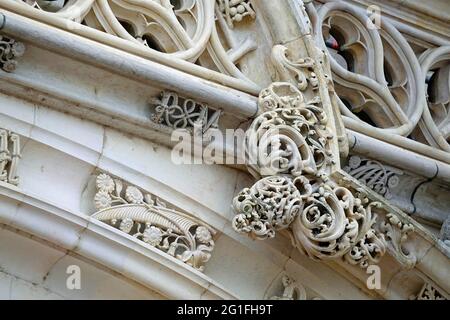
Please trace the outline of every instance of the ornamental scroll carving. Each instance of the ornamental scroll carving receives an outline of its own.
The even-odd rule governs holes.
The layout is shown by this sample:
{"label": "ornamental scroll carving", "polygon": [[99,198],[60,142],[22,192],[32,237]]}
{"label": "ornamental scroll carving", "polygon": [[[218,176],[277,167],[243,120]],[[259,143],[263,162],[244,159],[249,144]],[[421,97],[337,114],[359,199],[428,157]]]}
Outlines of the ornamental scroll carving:
{"label": "ornamental scroll carving", "polygon": [[21,42],[19,42],[13,39],[0,35],[0,66],[4,71],[9,72],[13,72],[16,68],[18,63],[17,58],[21,57],[25,52],[25,45]]}
{"label": "ornamental scroll carving", "polygon": [[[236,214],[232,221],[233,228],[238,232],[259,240],[273,238],[280,230],[286,230],[291,237],[294,245],[304,254],[315,260],[339,260],[364,269],[373,264],[377,264],[388,251],[396,257],[406,269],[415,266],[416,260],[413,252],[408,252],[404,245],[414,227],[390,211],[381,198],[374,197],[370,189],[364,187],[354,179],[341,171],[335,175],[336,158],[332,148],[334,135],[331,123],[333,116],[328,115],[323,104],[323,91],[317,90],[320,83],[316,75],[317,63],[309,58],[301,61],[308,61],[308,65],[301,65],[296,71],[290,68],[286,69],[299,84],[292,82],[276,82],[261,91],[259,99],[260,114],[254,120],[247,131],[244,146],[246,154],[246,165],[250,173],[259,180],[252,186],[244,189],[234,198],[232,206]],[[280,52],[286,53],[277,46],[273,51],[278,57]],[[322,83],[328,88],[328,81],[326,77]],[[306,92],[314,97],[306,100]],[[296,63],[283,63],[292,66]]]}
{"label": "ornamental scroll carving", "polygon": [[[248,161],[247,166],[249,170],[256,178],[261,178],[252,187],[242,190],[234,200],[233,205],[236,215],[232,222],[235,230],[257,239],[273,238],[278,230],[289,229],[292,235],[294,244],[304,253],[314,259],[343,259],[352,264],[365,268],[371,263],[377,263],[386,250],[384,236],[372,228],[376,221],[376,215],[371,210],[378,204],[369,201],[363,192],[340,186],[331,179],[329,173],[335,161],[331,148],[332,133],[330,129],[328,116],[322,107],[321,97],[317,96],[310,101],[306,101],[299,88],[290,83],[274,83],[260,93],[259,104],[263,112],[253,122],[246,134],[245,147]],[[300,68],[296,73],[296,79],[305,79],[301,73]],[[315,63],[308,59],[312,68]]]}
{"label": "ornamental scroll carving", "polygon": [[448,300],[447,297],[434,287],[432,284],[425,282],[420,291],[416,296],[411,297],[412,300]]}
{"label": "ornamental scroll carving", "polygon": [[168,208],[165,203],[149,194],[145,194],[135,186],[124,184],[121,180],[112,178],[106,174],[99,174],[96,180],[97,192],[94,198],[94,202],[98,211],[91,216],[114,227],[180,260],[196,269],[203,271],[205,263],[209,260],[215,244],[213,238],[215,231],[210,227],[179,211]]}
{"label": "ornamental scroll carving", "polygon": [[17,170],[19,161],[21,157],[20,136],[5,129],[0,129],[0,181],[6,182],[14,185],[18,185],[19,181],[19,177],[17,175]]}
{"label": "ornamental scroll carving", "polygon": [[160,99],[156,99],[153,103],[155,106],[155,111],[150,118],[153,122],[167,126],[173,129],[187,129],[192,130],[195,128],[201,129],[201,133],[205,133],[212,128],[218,128],[219,119],[221,115],[221,110],[213,110],[207,105],[194,100],[181,97],[176,93],[164,91],[160,94]]}
{"label": "ornamental scroll carving", "polygon": [[313,295],[309,293],[304,285],[296,281],[287,274],[283,274],[281,278],[281,283],[283,287],[283,292],[282,290],[281,295],[277,295],[270,297],[270,300],[286,300],[290,301],[295,300],[322,300],[322,298],[316,295]]}

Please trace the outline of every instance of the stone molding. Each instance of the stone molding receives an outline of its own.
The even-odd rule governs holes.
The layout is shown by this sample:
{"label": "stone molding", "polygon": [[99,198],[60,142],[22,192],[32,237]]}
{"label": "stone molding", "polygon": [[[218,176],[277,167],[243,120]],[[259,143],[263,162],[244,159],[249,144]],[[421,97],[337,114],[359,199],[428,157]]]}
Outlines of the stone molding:
{"label": "stone molding", "polygon": [[25,52],[25,45],[21,42],[19,42],[13,39],[0,35],[0,66],[4,71],[9,72],[13,72],[16,68],[18,64],[17,58],[21,57]]}

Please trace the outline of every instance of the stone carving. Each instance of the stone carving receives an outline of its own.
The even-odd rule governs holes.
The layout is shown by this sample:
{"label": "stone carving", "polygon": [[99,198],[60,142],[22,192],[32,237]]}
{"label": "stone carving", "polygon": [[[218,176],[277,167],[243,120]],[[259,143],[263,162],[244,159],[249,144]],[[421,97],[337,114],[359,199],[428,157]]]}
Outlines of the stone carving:
{"label": "stone carving", "polygon": [[[302,284],[298,282],[288,275],[284,273],[270,286],[266,295],[265,299],[274,300],[286,300],[290,301],[295,300],[321,300],[323,298],[314,293],[308,288],[307,288]],[[281,281],[282,288],[280,288],[279,284]],[[280,293],[275,295],[274,293]]]}
{"label": "stone carving", "polygon": [[342,169],[373,190],[387,199],[392,199],[391,189],[399,185],[399,176],[404,173],[400,170],[384,165],[378,161],[372,160],[358,156],[351,156],[347,166]]}
{"label": "stone carving", "polygon": [[283,275],[282,279],[281,279],[284,289],[282,296],[275,296],[271,297],[271,300],[307,300],[307,295],[305,287],[303,285],[299,284],[294,280],[287,275]]}
{"label": "stone carving", "polygon": [[236,215],[231,223],[237,232],[249,234],[252,238],[263,239],[274,237],[276,231],[289,228],[292,233],[294,244],[304,253],[314,259],[336,259],[341,258],[350,263],[365,268],[371,263],[377,263],[386,250],[384,237],[372,228],[376,221],[376,216],[371,209],[379,204],[369,201],[362,191],[339,186],[327,175],[334,162],[329,143],[333,136],[328,128],[328,119],[321,105],[321,98],[314,98],[312,102],[305,102],[304,97],[299,88],[289,83],[275,83],[261,92],[259,102],[263,110],[269,110],[259,115],[248,129],[245,142],[245,149],[247,156],[247,168],[254,176],[261,179],[250,188],[245,189],[232,201]]}
{"label": "stone carving", "polygon": [[[293,181],[287,177],[279,176],[270,176],[259,181],[249,189],[245,189],[234,199],[233,206],[237,214],[232,221],[233,228],[240,233],[246,233],[253,237],[258,239],[273,238],[275,235],[275,231],[289,227],[300,212],[302,208],[302,196],[297,185],[301,183],[302,177],[298,177],[296,181]],[[311,189],[310,185],[304,187]]]}
{"label": "stone carving", "polygon": [[450,66],[450,46],[445,46],[425,51],[419,58],[421,65],[421,70],[426,83],[426,101],[423,105],[423,113],[419,125],[423,137],[418,137],[420,141],[425,142],[434,147],[450,152]]}
{"label": "stone carving", "polygon": [[389,22],[383,19],[381,26],[375,26],[368,18],[365,10],[356,10],[349,4],[343,1],[325,3],[313,14],[318,18],[315,22],[315,28],[317,39],[322,45],[323,50],[327,47],[331,58],[331,67],[334,74],[335,86],[345,123],[349,125],[355,122],[365,122],[375,126],[379,130],[405,136],[409,135],[417,125],[422,113],[422,103],[424,96],[424,79],[420,70],[420,66],[414,52],[400,32],[395,29]]}
{"label": "stone carving", "polygon": [[4,71],[9,72],[13,72],[16,68],[18,63],[17,58],[21,57],[25,52],[25,45],[22,43],[8,37],[0,35],[0,66]]}
{"label": "stone carving", "polygon": [[[248,16],[255,19],[255,13],[249,0],[221,0],[218,4],[213,0],[179,0],[175,1],[163,0],[73,0],[69,1],[21,0],[14,0],[20,5],[33,7],[37,10],[50,12],[55,16],[66,21],[66,25],[73,31],[77,32],[81,23],[85,26],[98,31],[98,37],[104,42],[109,44],[108,38],[115,37],[129,42],[130,47],[140,47],[140,50],[146,50],[149,55],[161,61],[158,57],[165,54],[170,58],[164,59],[166,64],[172,67],[179,68],[178,58],[192,63],[192,67],[184,64],[190,72],[195,72],[194,63],[200,64],[209,69],[217,70],[226,75],[245,81],[240,83],[242,88],[259,87],[245,76],[236,65],[240,59],[248,53],[256,49],[256,42],[252,39],[239,43],[228,43],[224,45],[220,38],[220,30],[226,28]],[[218,15],[229,23],[215,23]],[[212,57],[211,61],[203,61],[202,55],[208,55]],[[108,33],[108,37],[103,37],[102,33]],[[126,51],[128,46],[121,46]],[[209,73],[207,77],[215,77]],[[235,49],[228,52],[228,48]],[[200,73],[205,74],[204,69]],[[219,8],[222,8],[222,15]]]}
{"label": "stone carving", "polygon": [[173,129],[186,129],[201,128],[203,134],[210,128],[218,128],[218,124],[221,113],[221,110],[212,110],[207,105],[194,101],[195,100],[180,97],[175,93],[164,91],[161,94],[160,99],[154,101],[155,106],[155,112],[150,118],[156,123],[165,125]]}
{"label": "stone carving", "polygon": [[381,231],[389,241],[402,264],[410,268],[414,267],[417,259],[413,253],[404,248],[403,244],[406,242],[410,233],[414,232],[414,226],[411,224],[403,222],[399,217],[391,213],[386,215],[386,220],[380,224],[380,229]]}
{"label": "stone carving", "polygon": [[416,300],[447,300],[447,298],[434,287],[429,283],[424,283],[424,284],[419,293],[416,297],[412,297]]}
{"label": "stone carving", "polygon": [[245,149],[248,161],[248,169],[256,177],[287,173],[297,176],[305,172],[309,174],[317,173],[333,162],[332,154],[328,143],[333,136],[326,126],[327,120],[326,114],[319,106],[319,99],[314,99],[309,102],[305,102],[302,93],[294,86],[288,83],[275,83],[262,91],[258,100],[262,110],[271,110],[263,113],[255,119],[247,132],[245,142]]}
{"label": "stone carving", "polygon": [[165,203],[149,194],[144,194],[135,186],[125,186],[121,180],[112,178],[105,174],[101,174],[96,178],[97,192],[94,198],[95,205],[98,210],[92,217],[104,222],[108,223],[122,231],[172,256],[197,269],[203,271],[205,263],[210,259],[214,246],[213,236],[215,232],[212,228],[181,212],[168,208]]}
{"label": "stone carving", "polygon": [[[304,91],[308,86],[313,89],[318,89],[318,81],[317,76],[314,71],[314,65],[315,63],[313,59],[309,57],[303,58],[296,61],[291,61],[288,56],[287,48],[281,45],[275,45],[272,51],[272,61],[274,65],[277,70],[281,81],[287,82],[293,79],[299,90]],[[291,75],[295,76],[292,79]]]}
{"label": "stone carving", "polygon": [[0,129],[0,181],[6,182],[14,185],[18,185],[19,181],[19,177],[17,175],[17,169],[21,154],[20,139],[19,135],[10,132],[4,129]]}
{"label": "stone carving", "polygon": [[[413,49],[410,43],[399,30],[386,19],[379,20],[380,24],[376,26],[368,19],[366,10],[355,10],[354,6],[344,1],[330,1],[316,10],[313,5],[309,7],[316,18],[314,27],[317,39],[322,45],[323,49],[328,48],[338,101],[347,128],[354,129],[363,127],[372,132],[377,131],[387,137],[394,135],[401,135],[450,152],[450,137],[449,88],[450,61],[449,57],[450,49],[449,45],[431,49],[427,45],[420,49]],[[417,51],[424,52],[416,57]]]}
{"label": "stone carving", "polygon": [[440,240],[446,245],[450,247],[450,215],[444,222],[441,228],[440,235]]}
{"label": "stone carving", "polygon": [[219,10],[225,18],[229,27],[234,29],[234,23],[242,21],[246,17],[248,16],[255,20],[256,14],[251,4],[250,0],[217,0]]}

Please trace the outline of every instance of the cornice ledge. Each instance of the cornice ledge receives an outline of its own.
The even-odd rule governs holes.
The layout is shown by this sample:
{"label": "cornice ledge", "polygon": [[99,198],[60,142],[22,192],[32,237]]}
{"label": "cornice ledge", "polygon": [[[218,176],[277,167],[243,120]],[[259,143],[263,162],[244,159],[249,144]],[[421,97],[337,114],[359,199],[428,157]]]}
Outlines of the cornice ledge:
{"label": "cornice ledge", "polygon": [[[242,119],[246,119],[255,115],[257,111],[254,94],[256,95],[260,88],[248,90],[242,86],[237,86],[232,83],[218,79],[213,71],[182,61],[188,65],[183,69],[157,61],[155,62],[93,41],[73,34],[29,19],[4,10],[0,9],[0,34],[5,35],[13,39],[18,39],[27,45],[34,46],[58,55],[79,61],[94,68],[100,68],[109,72],[117,79],[108,79],[118,81],[126,79],[136,81],[149,87],[161,91],[165,90],[176,92],[183,96],[194,99]],[[51,93],[55,90],[51,87],[44,87],[39,83],[34,83],[23,73],[27,70],[22,70],[11,76],[6,75],[2,76],[13,82],[34,88],[45,93]],[[193,71],[197,68],[201,68],[206,74],[200,75]],[[89,101],[75,101],[82,105],[90,106]],[[23,60],[32,58],[26,55],[22,57]],[[227,77],[232,81],[237,81],[235,78]],[[56,93],[64,96],[68,93]],[[123,118],[125,115],[117,115]]]}

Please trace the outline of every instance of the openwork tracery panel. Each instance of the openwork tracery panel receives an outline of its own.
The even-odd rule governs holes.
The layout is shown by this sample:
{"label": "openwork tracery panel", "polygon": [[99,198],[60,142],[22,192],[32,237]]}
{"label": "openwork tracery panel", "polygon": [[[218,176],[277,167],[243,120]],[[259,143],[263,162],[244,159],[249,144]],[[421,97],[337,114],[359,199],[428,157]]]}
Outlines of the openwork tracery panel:
{"label": "openwork tracery panel", "polygon": [[428,49],[424,52],[415,52],[406,38],[388,21],[381,16],[376,19],[370,19],[370,12],[341,1],[330,1],[316,9],[310,5],[310,15],[316,16],[315,31],[317,41],[323,48],[327,47],[331,60],[331,66],[339,103],[347,127],[368,133],[372,130],[380,130],[387,134],[393,134],[411,138],[438,148],[448,151],[449,126],[448,107],[449,47],[444,47]]}
{"label": "openwork tracery panel", "polygon": [[256,87],[240,70],[237,66],[239,59],[256,48],[252,41],[239,44],[240,48],[234,48],[227,37],[219,36],[220,33],[228,34],[235,24],[245,20],[251,21],[255,19],[256,13],[249,1],[235,0],[226,1],[206,0],[72,0],[65,1],[22,0],[8,0],[40,10],[45,15],[54,16],[68,20],[68,29],[77,29],[83,25],[121,39],[128,41],[130,46],[136,46],[149,50],[160,52],[176,58],[205,66],[230,76],[243,80]]}

